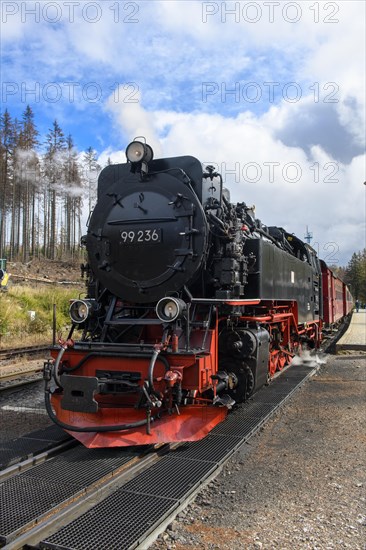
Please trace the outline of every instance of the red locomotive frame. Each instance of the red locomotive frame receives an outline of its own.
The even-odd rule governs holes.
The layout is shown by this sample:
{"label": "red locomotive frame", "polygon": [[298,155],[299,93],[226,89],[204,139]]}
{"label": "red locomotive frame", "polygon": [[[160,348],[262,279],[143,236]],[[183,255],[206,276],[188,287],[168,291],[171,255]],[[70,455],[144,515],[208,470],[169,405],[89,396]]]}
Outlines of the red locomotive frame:
{"label": "red locomotive frame", "polygon": [[[195,340],[206,338],[208,345],[206,354],[202,355],[185,354],[164,350],[164,359],[169,365],[168,371],[158,357],[154,374],[156,388],[161,394],[168,393],[178,378],[184,383],[184,388],[192,393],[188,403],[155,420],[152,418],[148,430],[145,425],[125,431],[88,432],[68,430],[70,434],[88,447],[106,447],[140,445],[155,443],[199,440],[209,433],[217,424],[224,420],[228,411],[228,407],[213,407],[211,401],[201,396],[212,386],[212,379],[219,371],[219,352],[218,347],[220,327],[226,323],[226,316],[220,316],[218,307],[213,327],[205,336],[203,330],[196,330]],[[268,367],[268,381],[290,364],[294,355],[300,352],[302,340],[317,348],[321,342],[322,321],[316,321],[299,325],[297,319],[297,302],[279,303],[256,300],[231,300],[222,303],[232,307],[253,306],[256,313],[238,318],[238,324],[247,323],[265,325],[271,336],[271,340]],[[99,405],[98,411],[93,413],[69,411],[62,408],[62,393],[55,392],[52,396],[52,405],[59,422],[77,427],[78,429],[139,422],[143,422],[146,416],[145,410],[135,408],[133,403],[126,403],[121,409],[118,396],[105,398],[98,396]],[[147,377],[149,360],[142,358],[126,358],[122,356],[108,357],[106,353],[102,360],[97,356],[85,362],[85,366],[78,370],[78,377],[95,377],[102,364],[109,371],[129,371],[141,373],[143,379]],[[61,343],[65,352],[62,359],[63,364],[68,370],[87,357],[88,352],[75,350],[73,340]],[[59,352],[55,350],[53,354],[55,361]],[[152,338],[159,341],[157,332]]]}

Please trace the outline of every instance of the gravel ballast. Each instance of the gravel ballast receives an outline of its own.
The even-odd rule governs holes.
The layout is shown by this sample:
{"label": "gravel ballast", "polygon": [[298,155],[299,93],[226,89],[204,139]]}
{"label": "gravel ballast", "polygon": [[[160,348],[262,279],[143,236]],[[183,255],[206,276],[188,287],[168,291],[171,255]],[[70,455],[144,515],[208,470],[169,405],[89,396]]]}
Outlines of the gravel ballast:
{"label": "gravel ballast", "polygon": [[27,386],[12,393],[3,395],[0,392],[0,439],[2,443],[19,437],[27,434],[33,431],[53,425],[45,409],[44,400],[44,382],[42,380],[31,386]]}
{"label": "gravel ballast", "polygon": [[258,433],[233,456],[220,473],[173,522],[149,549],[153,550],[182,549],[282,549],[340,549],[365,550],[365,518],[366,456],[365,433],[366,407],[366,354],[343,356],[328,356],[327,362]]}

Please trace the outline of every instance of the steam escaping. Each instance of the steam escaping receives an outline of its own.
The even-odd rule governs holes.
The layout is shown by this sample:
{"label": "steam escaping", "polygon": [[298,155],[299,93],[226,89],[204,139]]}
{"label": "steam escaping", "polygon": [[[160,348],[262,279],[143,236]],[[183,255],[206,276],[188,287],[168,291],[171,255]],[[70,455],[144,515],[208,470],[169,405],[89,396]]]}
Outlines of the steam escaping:
{"label": "steam escaping", "polygon": [[318,368],[322,365],[326,364],[328,359],[326,354],[318,350],[313,350],[303,349],[300,353],[294,356],[291,362],[291,366],[298,366],[302,365],[317,366]]}
{"label": "steam escaping", "polygon": [[21,182],[27,182],[31,183],[36,186],[40,184],[40,164],[38,156],[35,150],[31,149],[23,149],[19,147],[16,150],[14,165],[14,176]]}

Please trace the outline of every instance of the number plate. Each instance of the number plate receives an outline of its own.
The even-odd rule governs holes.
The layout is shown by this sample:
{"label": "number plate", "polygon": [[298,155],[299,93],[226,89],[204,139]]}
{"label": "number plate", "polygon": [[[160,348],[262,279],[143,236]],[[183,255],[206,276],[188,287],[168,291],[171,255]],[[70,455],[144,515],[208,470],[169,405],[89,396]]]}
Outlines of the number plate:
{"label": "number plate", "polygon": [[133,229],[126,229],[120,232],[121,240],[122,244],[156,244],[162,242],[162,232],[161,228],[152,228],[150,229],[139,230]]}

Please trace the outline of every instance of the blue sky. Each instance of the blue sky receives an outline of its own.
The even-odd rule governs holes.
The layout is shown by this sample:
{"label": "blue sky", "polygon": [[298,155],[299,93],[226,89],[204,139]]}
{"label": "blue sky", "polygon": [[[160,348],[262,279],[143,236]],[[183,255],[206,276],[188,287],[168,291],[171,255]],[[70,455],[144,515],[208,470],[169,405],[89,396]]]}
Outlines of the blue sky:
{"label": "blue sky", "polygon": [[14,116],[20,116],[28,103],[33,107],[40,132],[44,135],[56,117],[66,134],[71,133],[78,149],[95,148],[102,164],[110,156],[115,161],[124,161],[124,148],[135,135],[145,135],[158,156],[194,155],[203,162],[216,163],[223,172],[233,200],[256,204],[256,213],[267,225],[280,225],[302,237],[308,224],[314,235],[313,244],[330,263],[346,264],[352,253],[365,247],[365,77],[365,3],[361,1],[315,2],[204,2],[177,0],[128,2],[118,1],[4,1],[1,6],[2,36],[2,104]]}

